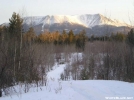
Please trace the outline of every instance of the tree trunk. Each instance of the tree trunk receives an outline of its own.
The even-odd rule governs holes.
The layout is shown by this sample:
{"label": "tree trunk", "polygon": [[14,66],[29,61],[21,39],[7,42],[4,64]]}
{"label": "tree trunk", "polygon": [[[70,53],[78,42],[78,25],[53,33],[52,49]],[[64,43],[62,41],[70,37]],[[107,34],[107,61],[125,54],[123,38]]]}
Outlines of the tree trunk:
{"label": "tree trunk", "polygon": [[0,97],[2,97],[2,92],[0,88]]}

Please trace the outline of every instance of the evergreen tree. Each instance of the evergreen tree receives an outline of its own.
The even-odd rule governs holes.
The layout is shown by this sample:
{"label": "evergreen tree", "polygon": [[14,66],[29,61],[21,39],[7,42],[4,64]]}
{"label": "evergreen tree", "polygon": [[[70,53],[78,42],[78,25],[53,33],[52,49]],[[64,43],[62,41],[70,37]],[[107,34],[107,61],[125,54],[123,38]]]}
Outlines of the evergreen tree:
{"label": "evergreen tree", "polygon": [[81,70],[81,79],[84,80],[88,80],[89,78],[89,73],[86,69],[82,69],[84,70]]}
{"label": "evergreen tree", "polygon": [[58,44],[61,45],[63,44],[63,38],[61,34],[59,35]]}
{"label": "evergreen tree", "polygon": [[67,40],[68,36],[65,30],[63,30],[62,35],[62,40],[64,44],[67,44]]}
{"label": "evergreen tree", "polygon": [[111,36],[112,40],[119,41],[121,42],[125,40],[125,38],[126,38],[124,34],[120,33],[118,33],[115,35],[112,34]]}
{"label": "evergreen tree", "polygon": [[85,36],[86,32],[84,30],[76,36],[76,48],[80,48],[80,49],[84,50],[85,46],[86,38],[86,34]]}
{"label": "evergreen tree", "polygon": [[134,33],[133,29],[131,29],[127,36],[127,39],[128,43],[134,45]]}
{"label": "evergreen tree", "polygon": [[20,14],[16,14],[15,11],[12,15],[11,19],[9,19],[10,23],[9,21],[9,34],[10,40],[8,48],[8,56],[11,57],[11,59],[10,57],[12,63],[11,64],[13,70],[14,76],[14,80],[18,81],[17,80],[17,77],[19,76],[16,75],[18,71],[20,68],[21,51],[22,47],[22,25],[23,21],[19,15]]}
{"label": "evergreen tree", "polygon": [[69,43],[73,43],[74,41],[74,34],[72,30],[70,30],[68,34]]}
{"label": "evergreen tree", "polygon": [[11,19],[8,20],[10,21],[9,26],[10,38],[17,38],[19,41],[21,36],[22,26],[23,21],[20,17],[19,14],[16,14],[15,11],[12,15]]}
{"label": "evergreen tree", "polygon": [[31,42],[35,40],[36,36],[36,35],[33,28],[31,26],[28,31],[28,33],[27,31],[24,35],[24,40],[27,42]]}

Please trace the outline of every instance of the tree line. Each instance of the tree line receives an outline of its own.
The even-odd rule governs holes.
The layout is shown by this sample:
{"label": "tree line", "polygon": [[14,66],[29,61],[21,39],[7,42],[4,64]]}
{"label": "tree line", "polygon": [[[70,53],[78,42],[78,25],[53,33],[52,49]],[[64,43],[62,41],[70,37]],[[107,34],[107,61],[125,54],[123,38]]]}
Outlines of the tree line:
{"label": "tree line", "polygon": [[83,49],[84,49],[85,43],[87,39],[86,32],[84,30],[82,31],[78,34],[73,34],[75,33],[71,30],[67,33],[64,29],[62,33],[61,33],[57,31],[53,32],[44,32],[37,36],[36,35],[34,32],[34,29],[31,27],[28,32],[27,31],[24,35],[24,41],[31,42],[31,41],[35,41],[37,43],[43,43],[47,44],[48,42],[48,44],[53,43],[55,45],[68,45],[75,44],[76,48]]}

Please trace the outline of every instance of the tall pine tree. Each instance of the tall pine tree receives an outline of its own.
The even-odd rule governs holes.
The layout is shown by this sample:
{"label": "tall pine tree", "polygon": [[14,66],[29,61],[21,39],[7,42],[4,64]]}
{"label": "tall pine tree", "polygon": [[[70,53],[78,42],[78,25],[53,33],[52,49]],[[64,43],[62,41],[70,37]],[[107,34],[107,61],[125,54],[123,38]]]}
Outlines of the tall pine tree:
{"label": "tall pine tree", "polygon": [[69,43],[73,43],[74,41],[74,34],[72,30],[70,30],[68,34],[69,38],[68,36],[69,40]]}

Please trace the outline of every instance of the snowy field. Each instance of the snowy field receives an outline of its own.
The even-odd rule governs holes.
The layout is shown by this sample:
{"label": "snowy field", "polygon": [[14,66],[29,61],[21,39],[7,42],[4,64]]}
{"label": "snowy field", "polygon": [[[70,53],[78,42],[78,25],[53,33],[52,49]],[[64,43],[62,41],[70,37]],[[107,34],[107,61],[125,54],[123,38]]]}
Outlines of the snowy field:
{"label": "snowy field", "polygon": [[74,81],[63,81],[57,80],[60,78],[60,74],[62,73],[65,66],[65,64],[61,64],[63,65],[56,65],[54,66],[54,70],[48,73],[47,78],[48,76],[48,85],[43,87],[40,87],[37,92],[37,88],[33,88],[32,91],[31,91],[27,93],[21,93],[15,94],[11,96],[5,96],[1,98],[0,99],[1,100],[108,100],[106,99],[112,100],[116,99],[120,100],[124,100],[128,99],[130,100],[134,100],[134,83],[131,83],[119,81],[113,81],[107,80],[109,81],[103,80],[98,80]]}

